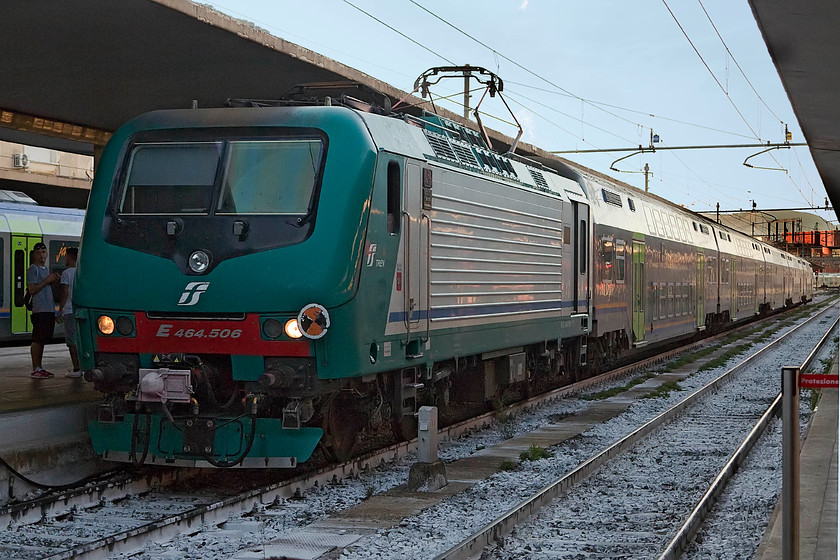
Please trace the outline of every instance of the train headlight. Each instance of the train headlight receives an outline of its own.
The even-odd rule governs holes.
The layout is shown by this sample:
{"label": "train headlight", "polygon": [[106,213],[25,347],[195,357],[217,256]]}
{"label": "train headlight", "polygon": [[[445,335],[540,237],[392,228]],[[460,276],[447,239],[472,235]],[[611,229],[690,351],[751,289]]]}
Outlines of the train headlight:
{"label": "train headlight", "polygon": [[125,316],[119,316],[116,321],[116,329],[119,334],[123,336],[128,336],[132,334],[134,330],[133,323],[131,319]]}
{"label": "train headlight", "polygon": [[282,335],[283,331],[283,325],[277,319],[269,318],[263,323],[262,330],[264,335],[268,338],[273,339],[277,339]]}
{"label": "train headlight", "polygon": [[204,250],[197,250],[192,253],[189,258],[189,268],[196,273],[202,273],[207,270],[210,263],[210,257]]}
{"label": "train headlight", "polygon": [[298,314],[297,321],[302,335],[310,339],[319,339],[325,335],[330,325],[330,318],[326,308],[318,304],[312,303],[305,306]]}
{"label": "train headlight", "polygon": [[289,319],[285,324],[284,330],[287,336],[294,339],[300,339],[303,335],[300,329],[297,319]]}
{"label": "train headlight", "polygon": [[97,322],[97,326],[100,332],[106,335],[110,335],[114,332],[115,328],[115,324],[114,320],[110,317],[106,315],[103,315],[98,318]]}

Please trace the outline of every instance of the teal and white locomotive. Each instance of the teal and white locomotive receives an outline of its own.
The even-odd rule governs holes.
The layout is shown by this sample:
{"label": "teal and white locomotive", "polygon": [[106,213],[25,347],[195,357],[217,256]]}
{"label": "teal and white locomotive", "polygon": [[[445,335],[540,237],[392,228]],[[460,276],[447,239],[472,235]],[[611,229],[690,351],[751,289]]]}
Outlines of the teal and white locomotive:
{"label": "teal and white locomotive", "polygon": [[[135,118],[116,132],[101,157],[88,208],[73,297],[84,377],[106,396],[90,429],[95,450],[109,460],[192,466],[292,467],[309,459],[319,442],[340,459],[351,456],[361,431],[388,421],[402,438],[413,435],[419,406],[436,405],[444,414],[466,403],[491,403],[509,391],[528,392],[577,380],[587,362],[609,360],[640,346],[689,337],[706,328],[810,298],[810,291],[806,264],[774,249],[747,238],[655,197],[557,163],[553,169],[513,154],[493,152],[482,134],[432,113],[398,114],[353,103],[324,103],[157,111]],[[774,293],[769,279],[791,276]]]}
{"label": "teal and white locomotive", "polygon": [[103,153],[89,203],[74,297],[85,377],[107,396],[90,430],[96,451],[107,459],[201,466],[292,467],[308,459],[320,440],[339,457],[348,455],[372,411],[410,436],[420,405],[490,401],[508,386],[535,385],[538,371],[548,376],[572,375],[584,352],[589,325],[589,212],[580,184],[518,157],[491,152],[479,134],[438,116],[387,116],[340,106],[159,110],[140,116],[118,130]]}

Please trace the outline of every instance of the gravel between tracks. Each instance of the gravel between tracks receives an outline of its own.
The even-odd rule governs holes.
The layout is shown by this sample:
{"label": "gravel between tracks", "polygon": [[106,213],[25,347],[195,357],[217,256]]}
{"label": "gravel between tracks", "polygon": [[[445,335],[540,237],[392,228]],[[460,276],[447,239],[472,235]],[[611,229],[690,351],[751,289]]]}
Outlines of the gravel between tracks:
{"label": "gravel between tracks", "polygon": [[[682,390],[673,392],[666,398],[642,399],[631,406],[627,412],[553,449],[554,457],[523,463],[517,471],[500,473],[414,517],[404,519],[398,526],[363,538],[341,553],[342,560],[430,558],[454,545],[474,531],[580,463],[592,454],[658,414],[725,371],[725,367],[698,373],[680,382]],[[229,523],[227,529],[204,527],[202,531],[183,536],[166,543],[149,543],[142,553],[112,555],[113,560],[144,560],[185,559],[228,560],[238,550],[270,543],[286,533],[365,500],[369,495],[387,490],[404,483],[414,458],[410,456],[396,463],[380,467],[335,485],[329,485],[307,492],[303,499],[257,508],[251,513]],[[705,548],[693,558],[736,558],[757,547],[780,489],[780,442],[780,427],[776,426],[763,440],[750,461],[764,466],[766,482],[746,481],[740,494],[757,496],[756,504],[743,507],[736,521],[739,528],[734,544],[723,542],[719,551]],[[439,455],[445,461],[455,460],[508,438],[557,421],[588,406],[586,401],[570,398],[546,406],[500,425],[442,444]],[[787,345],[774,360],[780,364],[801,362],[804,343]],[[508,538],[502,558],[532,558],[539,555]],[[818,322],[809,328],[815,343],[826,325]],[[596,529],[603,520],[597,512],[591,519],[581,519]],[[774,366],[767,373],[773,384],[778,385],[778,368]],[[803,426],[810,412],[805,398],[801,400]],[[716,537],[709,536],[702,539],[705,547]],[[569,515],[590,515],[573,512]]]}

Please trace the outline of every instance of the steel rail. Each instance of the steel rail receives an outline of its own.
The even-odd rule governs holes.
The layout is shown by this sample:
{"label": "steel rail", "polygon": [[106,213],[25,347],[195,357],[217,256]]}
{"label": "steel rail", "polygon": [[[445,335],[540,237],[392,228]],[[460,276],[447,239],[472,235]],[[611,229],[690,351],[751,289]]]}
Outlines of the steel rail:
{"label": "steel rail", "polygon": [[[298,496],[310,488],[323,485],[358,472],[374,468],[384,463],[395,461],[417,450],[417,440],[413,439],[372,452],[339,465],[331,465],[284,481],[261,487],[233,497],[196,507],[189,511],[145,524],[141,526],[81,544],[46,557],[46,560],[78,559],[83,560],[104,559],[118,552],[130,552],[144,545],[149,539],[162,540],[171,538],[185,529],[200,523],[222,521],[233,512],[242,512],[256,505]],[[551,391],[509,406],[501,410],[491,412],[441,428],[438,433],[441,439],[454,439],[467,432],[490,425],[501,413],[519,413],[631,374],[636,371],[670,359],[700,346],[727,336],[744,328],[755,326],[753,322],[668,352]],[[43,503],[29,509],[28,523],[35,522],[30,516],[44,515]],[[68,499],[67,492],[59,502],[65,509],[85,506]],[[96,498],[102,497],[101,488],[87,489],[79,493]],[[52,509],[52,515],[59,513]]]}
{"label": "steel rail", "polygon": [[[746,438],[713,481],[709,488],[670,543],[659,557],[659,560],[677,560],[685,548],[693,539],[707,517],[714,507],[715,503],[729,481],[747,457],[770,423],[771,418],[778,415],[782,400],[782,393],[780,392]],[[806,370],[815,358],[818,353],[827,343],[831,334],[837,327],[840,322],[840,316],[833,323],[800,367],[801,372]]]}
{"label": "steel rail", "polygon": [[515,506],[448,550],[436,556],[434,560],[466,560],[479,557],[484,547],[492,544],[529,518],[565,491],[586,479],[606,462],[635,445],[645,437],[680,415],[702,398],[727,382],[737,373],[788,338],[793,333],[811,322],[831,308],[830,305],[768,344],[708,384],[599,453],[593,456],[573,470]]}

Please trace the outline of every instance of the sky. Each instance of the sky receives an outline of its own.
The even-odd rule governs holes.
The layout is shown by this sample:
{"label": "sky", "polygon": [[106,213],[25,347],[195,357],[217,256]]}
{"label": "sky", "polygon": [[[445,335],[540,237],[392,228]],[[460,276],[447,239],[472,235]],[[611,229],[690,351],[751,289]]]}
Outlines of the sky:
{"label": "sky", "polygon": [[[792,109],[760,33],[747,0],[574,0],[312,0],[306,2],[279,0],[226,0],[208,3],[217,10],[251,22],[272,34],[356,69],[404,91],[411,91],[416,78],[429,68],[450,65],[483,66],[503,79],[505,99],[524,129],[523,141],[548,151],[608,149],[649,146],[652,132],[660,137],[659,147],[784,143],[786,125],[794,143],[805,142]],[[752,157],[764,148],[661,150],[614,161],[633,152],[567,153],[559,156],[644,189],[644,166],[648,163],[650,191],[694,211],[750,209],[754,200],[758,209],[823,207],[827,195],[806,146],[776,150]],[[484,125],[513,137],[517,134],[510,115],[499,99],[485,99],[481,106]],[[445,80],[432,91],[440,106],[461,114],[461,80]],[[814,212],[836,224],[833,211]]]}

